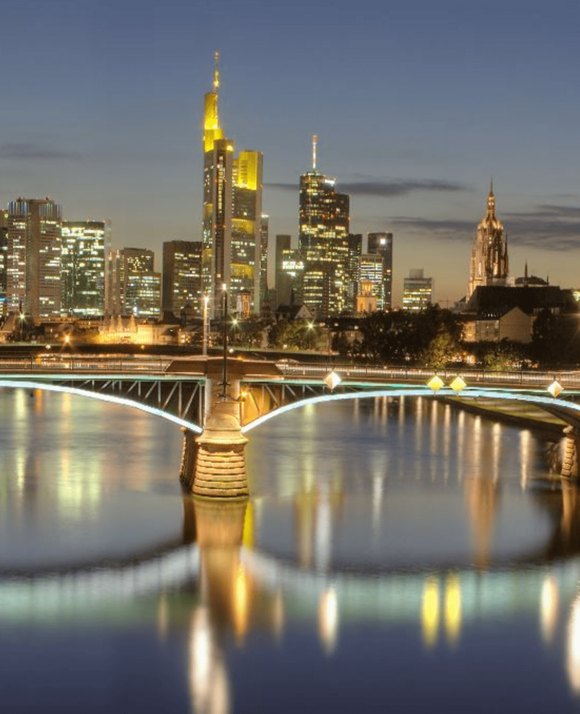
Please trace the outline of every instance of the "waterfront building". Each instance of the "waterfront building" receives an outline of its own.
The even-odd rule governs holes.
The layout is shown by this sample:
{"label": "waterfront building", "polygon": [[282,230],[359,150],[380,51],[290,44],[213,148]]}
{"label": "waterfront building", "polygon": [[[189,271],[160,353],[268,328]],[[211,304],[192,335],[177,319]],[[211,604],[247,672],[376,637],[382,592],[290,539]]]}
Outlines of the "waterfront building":
{"label": "waterfront building", "polygon": [[162,304],[164,312],[169,312],[178,317],[185,308],[194,315],[202,315],[202,282],[201,278],[202,246],[201,241],[168,241],[163,243],[162,290]]}
{"label": "waterfront building", "polygon": [[431,277],[424,277],[424,269],[411,269],[407,278],[404,278],[403,301],[403,309],[414,312],[418,312],[428,307],[432,302],[433,280]]}
{"label": "waterfront building", "polygon": [[382,278],[381,287],[377,297],[378,299],[377,304],[379,310],[390,310],[392,306],[392,276],[393,254],[393,234],[389,232],[368,233],[368,245],[367,250],[369,254],[374,254],[382,256]]}
{"label": "waterfront building", "polygon": [[223,284],[228,286],[230,306],[246,304],[249,298],[252,311],[259,312],[262,223],[262,153],[255,151],[243,151],[235,158],[235,143],[225,137],[219,118],[218,93],[220,82],[218,62],[220,54],[216,53],[216,60],[212,90],[205,95],[203,131],[204,173],[203,181],[202,256],[202,290],[211,297],[210,312],[219,312],[215,305],[221,305]]}
{"label": "waterfront building", "polygon": [[42,199],[19,198],[9,203],[6,219],[7,230],[6,263],[6,291],[8,310],[29,314],[34,320],[59,317],[61,313],[61,232],[62,228],[61,207],[48,198]]}
{"label": "waterfront building", "polygon": [[470,272],[467,299],[471,296],[477,287],[494,285],[499,286],[506,285],[509,271],[507,236],[503,225],[496,216],[496,202],[492,183],[487,200],[487,214],[478,225],[473,243],[470,264]]}
{"label": "waterfront building", "polygon": [[154,271],[154,253],[150,250],[138,248],[125,248],[118,250],[110,251],[107,261],[106,290],[106,314],[115,316],[130,315],[142,318],[159,318],[161,302],[161,274]]}
{"label": "waterfront building", "polygon": [[319,172],[316,165],[317,136],[313,137],[312,169],[300,176],[299,232],[299,245],[304,261],[303,285],[302,289],[304,302],[316,317],[323,318],[343,312],[347,307],[347,297],[349,250],[348,240],[350,217],[348,195],[336,193],[335,180]]}
{"label": "waterfront building", "polygon": [[103,316],[105,307],[105,255],[110,249],[110,224],[102,221],[62,221],[61,266],[62,312],[68,315],[82,317]]}

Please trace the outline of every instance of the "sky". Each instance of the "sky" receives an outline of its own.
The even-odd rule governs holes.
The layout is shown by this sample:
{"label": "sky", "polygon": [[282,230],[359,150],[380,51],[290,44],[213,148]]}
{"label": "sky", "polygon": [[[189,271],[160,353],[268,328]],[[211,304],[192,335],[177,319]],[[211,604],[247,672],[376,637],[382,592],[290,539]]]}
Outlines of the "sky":
{"label": "sky", "polygon": [[0,0],[3,35],[0,57],[0,204],[21,196],[54,198],[68,220],[111,219],[113,245],[154,248],[159,270],[163,240],[201,240],[201,125],[204,92],[211,90],[214,50],[221,53],[220,115],[226,134],[240,148],[264,152],[264,210],[270,217],[271,246],[276,233],[298,234],[298,177],[311,166],[311,134],[318,134],[318,169],[337,179],[337,189],[351,195],[351,233],[394,232],[394,301],[399,303],[403,280],[410,268],[423,268],[434,280],[435,299],[445,306],[465,295],[474,230],[483,216],[491,177],[494,183],[498,214],[508,233],[511,275],[521,276],[527,260],[529,271],[564,287],[580,287],[580,41],[580,5],[575,1],[502,0],[408,0],[404,2],[325,0],[213,0]]}

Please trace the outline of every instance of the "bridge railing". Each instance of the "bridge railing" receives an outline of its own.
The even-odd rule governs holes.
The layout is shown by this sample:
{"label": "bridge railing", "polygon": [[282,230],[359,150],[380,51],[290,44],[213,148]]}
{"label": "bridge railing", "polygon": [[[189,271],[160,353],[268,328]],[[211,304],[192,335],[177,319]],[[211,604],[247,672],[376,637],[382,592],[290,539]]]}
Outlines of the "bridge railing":
{"label": "bridge railing", "polygon": [[[427,382],[435,373],[445,381],[450,381],[458,375],[462,376],[468,385],[493,384],[518,384],[524,386],[545,388],[555,380],[559,381],[565,388],[580,387],[580,371],[570,371],[548,372],[518,370],[502,371],[469,369],[453,370],[449,369],[437,370],[421,368],[405,367],[355,366],[351,365],[332,364],[332,368],[344,379],[383,379],[387,381],[399,380],[408,381]],[[278,362],[277,366],[286,377],[293,377],[316,378],[325,376],[331,369],[330,365]]]}
{"label": "bridge railing", "polygon": [[115,372],[124,373],[129,372],[164,373],[173,360],[169,357],[143,356],[130,356],[132,355],[110,357],[106,356],[38,354],[24,357],[0,357],[0,372],[12,371],[17,372],[34,372],[43,371],[48,372],[91,371]]}

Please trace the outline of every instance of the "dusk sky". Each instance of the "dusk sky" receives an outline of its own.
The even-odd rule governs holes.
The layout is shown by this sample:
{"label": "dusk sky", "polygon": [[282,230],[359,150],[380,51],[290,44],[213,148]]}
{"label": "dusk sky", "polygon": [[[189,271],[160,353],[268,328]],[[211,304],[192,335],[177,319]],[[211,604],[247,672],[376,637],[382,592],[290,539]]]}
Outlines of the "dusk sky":
{"label": "dusk sky", "polygon": [[499,216],[508,232],[511,275],[521,276],[527,259],[530,271],[564,287],[580,287],[580,88],[580,6],[576,1],[498,0],[408,0],[404,3],[368,0],[294,0],[282,4],[273,0],[17,0],[0,0],[3,31],[0,68],[0,201],[4,204],[18,196],[50,196],[62,205],[66,219],[112,219],[113,245],[154,248],[161,269],[161,241],[201,239],[201,121],[204,93],[211,88],[214,50],[221,51],[220,113],[226,133],[241,148],[264,152],[264,211],[270,215],[271,246],[276,232],[297,235],[299,175],[309,168],[311,134],[319,134],[319,169],[337,179],[338,190],[351,194],[351,232],[391,230],[394,234],[394,282],[396,303],[409,268],[421,267],[435,279],[435,298],[445,304],[465,294],[474,229],[484,213],[489,180],[493,176]]}

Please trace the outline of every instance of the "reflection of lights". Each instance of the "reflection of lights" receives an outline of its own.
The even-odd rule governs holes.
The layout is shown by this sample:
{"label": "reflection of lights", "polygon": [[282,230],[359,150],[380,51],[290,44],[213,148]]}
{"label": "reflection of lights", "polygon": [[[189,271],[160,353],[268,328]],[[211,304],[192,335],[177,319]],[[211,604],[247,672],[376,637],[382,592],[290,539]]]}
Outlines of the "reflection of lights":
{"label": "reflection of lights", "polygon": [[558,616],[559,600],[558,585],[557,581],[553,575],[548,575],[544,580],[542,587],[540,605],[540,623],[543,640],[547,643],[552,641],[555,631]]}
{"label": "reflection of lights", "polygon": [[249,612],[249,585],[247,573],[243,566],[240,565],[236,571],[234,585],[233,612],[233,621],[234,631],[239,642],[242,642],[248,630]]}
{"label": "reflection of lights", "polygon": [[253,549],[255,542],[255,535],[254,512],[253,502],[249,502],[245,510],[244,519],[242,539],[242,544],[247,548]]}
{"label": "reflection of lights", "polygon": [[169,616],[167,600],[165,593],[162,593],[158,601],[157,616],[157,631],[159,639],[162,641],[166,640],[169,624]]}
{"label": "reflection of lights", "polygon": [[568,679],[570,686],[574,692],[580,694],[580,597],[579,595],[572,605],[567,633],[567,642],[566,665]]}
{"label": "reflection of lights", "polygon": [[198,607],[194,612],[191,619],[189,635],[189,681],[192,703],[192,710],[199,714],[227,714],[231,710],[227,675],[224,665],[223,658],[217,647],[212,633],[208,610],[204,607]]}
{"label": "reflection of lights", "polygon": [[501,425],[498,423],[494,423],[492,430],[492,460],[493,478],[494,482],[497,482],[499,475],[499,467],[501,452]]}
{"label": "reflection of lights", "polygon": [[274,635],[277,640],[281,639],[284,629],[285,619],[284,602],[282,592],[283,591],[279,590],[276,593],[272,609],[272,624]]}
{"label": "reflection of lights", "polygon": [[444,607],[444,618],[445,632],[448,643],[452,645],[458,641],[461,632],[462,616],[462,605],[460,577],[456,574],[452,574],[447,579],[445,584]]}
{"label": "reflection of lights", "polygon": [[526,490],[529,477],[528,469],[530,457],[530,453],[531,435],[529,430],[521,430],[519,436],[520,473],[520,483],[522,490]]}
{"label": "reflection of lights", "polygon": [[439,584],[437,578],[430,576],[425,582],[422,599],[421,616],[421,626],[424,645],[428,648],[432,648],[436,643],[438,631],[440,614],[439,591]]}
{"label": "reflection of lights", "polygon": [[337,641],[339,620],[338,609],[338,604],[335,590],[332,586],[321,593],[318,612],[319,620],[319,635],[326,654],[331,655],[335,650]]}

